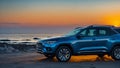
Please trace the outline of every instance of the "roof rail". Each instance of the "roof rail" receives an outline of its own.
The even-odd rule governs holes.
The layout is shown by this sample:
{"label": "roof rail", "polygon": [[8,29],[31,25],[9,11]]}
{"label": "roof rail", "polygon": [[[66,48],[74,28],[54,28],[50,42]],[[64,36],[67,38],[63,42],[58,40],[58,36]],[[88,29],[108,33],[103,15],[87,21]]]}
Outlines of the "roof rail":
{"label": "roof rail", "polygon": [[74,29],[79,29],[83,27],[77,27]]}
{"label": "roof rail", "polygon": [[116,27],[112,25],[89,25],[91,26],[87,26],[90,27]]}

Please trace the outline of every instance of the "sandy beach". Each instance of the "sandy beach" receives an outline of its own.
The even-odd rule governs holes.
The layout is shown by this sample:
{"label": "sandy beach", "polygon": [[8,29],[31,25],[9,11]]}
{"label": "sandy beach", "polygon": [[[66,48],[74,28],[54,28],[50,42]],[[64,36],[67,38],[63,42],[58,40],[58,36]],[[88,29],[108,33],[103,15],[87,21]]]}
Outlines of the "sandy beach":
{"label": "sandy beach", "polygon": [[68,62],[58,62],[56,58],[54,57],[53,59],[49,59],[45,57],[44,56],[44,55],[33,52],[20,52],[20,53],[4,54],[0,54],[1,55],[0,58],[0,68],[34,68],[32,67],[37,68],[120,68],[120,61],[115,61],[110,58],[111,57],[106,56],[102,59],[98,58],[96,55],[92,55],[76,56],[72,56],[71,60]]}

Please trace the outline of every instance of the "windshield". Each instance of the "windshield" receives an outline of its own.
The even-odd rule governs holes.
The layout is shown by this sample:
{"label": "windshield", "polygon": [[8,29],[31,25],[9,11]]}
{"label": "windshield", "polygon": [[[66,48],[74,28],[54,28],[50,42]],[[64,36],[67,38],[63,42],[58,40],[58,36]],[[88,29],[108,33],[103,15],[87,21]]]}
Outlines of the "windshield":
{"label": "windshield", "polygon": [[77,28],[73,30],[67,34],[65,35],[68,36],[72,36],[78,34],[81,30],[81,28]]}

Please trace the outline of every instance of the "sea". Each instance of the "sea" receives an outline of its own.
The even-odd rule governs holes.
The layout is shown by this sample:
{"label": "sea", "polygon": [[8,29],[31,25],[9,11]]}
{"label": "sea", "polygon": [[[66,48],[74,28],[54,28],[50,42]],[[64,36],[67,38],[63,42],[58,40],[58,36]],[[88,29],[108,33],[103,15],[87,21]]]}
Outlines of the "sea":
{"label": "sea", "polygon": [[42,39],[47,38],[56,37],[64,35],[65,34],[0,34],[0,40],[13,40],[26,41],[37,41],[33,38],[37,38]]}

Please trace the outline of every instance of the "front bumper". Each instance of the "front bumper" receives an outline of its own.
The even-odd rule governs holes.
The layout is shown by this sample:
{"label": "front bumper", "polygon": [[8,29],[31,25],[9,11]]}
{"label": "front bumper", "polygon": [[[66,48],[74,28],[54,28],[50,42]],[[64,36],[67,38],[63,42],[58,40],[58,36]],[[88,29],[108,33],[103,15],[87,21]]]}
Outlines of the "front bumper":
{"label": "front bumper", "polygon": [[54,53],[54,48],[52,47],[47,47],[42,44],[43,43],[38,43],[36,46],[37,53],[44,54],[48,53],[46,54],[50,53]]}

